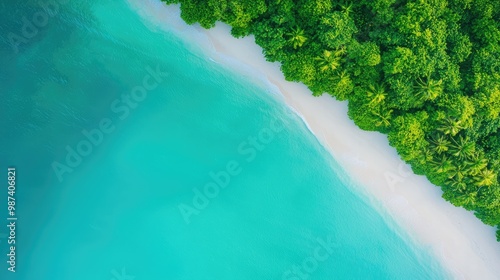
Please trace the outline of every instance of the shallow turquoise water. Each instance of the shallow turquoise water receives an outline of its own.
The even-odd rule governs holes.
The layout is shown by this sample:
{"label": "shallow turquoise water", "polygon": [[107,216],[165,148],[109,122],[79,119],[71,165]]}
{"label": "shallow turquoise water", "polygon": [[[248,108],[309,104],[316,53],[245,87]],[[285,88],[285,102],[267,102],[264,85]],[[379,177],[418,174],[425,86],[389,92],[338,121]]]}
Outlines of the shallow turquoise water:
{"label": "shallow turquoise water", "polygon": [[[34,1],[22,3],[9,1],[1,3],[0,55],[0,88],[1,170],[14,165],[17,170],[17,273],[9,273],[3,258],[0,279],[58,280],[103,279],[130,280],[161,279],[441,279],[449,277],[427,250],[413,243],[402,230],[380,214],[356,192],[349,179],[299,119],[287,109],[263,83],[255,83],[210,61],[199,47],[185,41],[168,32],[151,32],[124,1],[108,1],[59,4],[59,9],[35,35],[19,45],[17,54],[9,44],[9,33],[22,34],[22,16],[29,18],[42,9]],[[1,251],[7,252],[6,239],[0,239]]]}

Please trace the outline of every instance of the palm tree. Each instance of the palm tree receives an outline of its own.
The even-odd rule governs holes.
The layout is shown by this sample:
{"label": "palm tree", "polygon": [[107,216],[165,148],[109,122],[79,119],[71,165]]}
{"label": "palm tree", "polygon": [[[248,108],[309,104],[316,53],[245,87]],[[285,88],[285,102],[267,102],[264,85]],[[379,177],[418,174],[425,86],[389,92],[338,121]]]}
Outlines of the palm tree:
{"label": "palm tree", "polygon": [[352,4],[347,4],[346,1],[342,1],[340,4],[340,5],[342,12],[346,14],[346,15],[350,15],[352,11]]}
{"label": "palm tree", "polygon": [[421,164],[425,164],[428,162],[432,162],[433,158],[433,155],[430,149],[426,147],[421,150],[421,153],[418,154],[418,159],[419,159]]}
{"label": "palm tree", "polygon": [[491,170],[487,169],[483,169],[478,175],[474,177],[477,186],[490,186],[494,184],[496,180],[497,174]]}
{"label": "palm tree", "polygon": [[367,92],[368,97],[372,99],[369,103],[370,107],[374,107],[384,101],[387,95],[387,94],[384,87],[378,84],[374,84],[376,85],[371,85],[370,84],[369,89]]}
{"label": "palm tree", "polygon": [[467,186],[466,182],[463,180],[455,178],[450,178],[446,183],[447,186],[451,187],[454,193],[462,193],[466,190]]}
{"label": "palm tree", "polygon": [[460,130],[464,128],[461,124],[461,120],[456,120],[453,118],[448,117],[442,120],[440,125],[437,129],[447,135],[449,134],[453,136],[454,136],[460,132]]}
{"label": "palm tree", "polygon": [[324,50],[322,56],[316,57],[315,60],[319,61],[320,70],[323,72],[329,70],[336,70],[340,65],[341,56],[345,53],[344,49],[338,49],[338,50],[331,52],[333,51]]}
{"label": "palm tree", "polygon": [[443,173],[447,173],[453,169],[454,168],[453,163],[446,155],[443,155],[439,162],[434,161],[430,162],[433,164],[433,171],[440,174]]}
{"label": "palm tree", "polygon": [[474,153],[474,154],[469,160],[465,162],[469,166],[471,175],[475,176],[478,174],[487,167],[488,163],[488,160],[478,153]]}
{"label": "palm tree", "polygon": [[378,118],[377,119],[375,122],[375,124],[378,128],[380,126],[389,127],[390,125],[391,113],[392,115],[393,110],[379,110],[378,112],[374,110],[372,110],[371,113]]}
{"label": "palm tree", "polygon": [[442,92],[443,91],[442,84],[442,80],[437,81],[433,80],[428,77],[427,77],[425,81],[420,78],[417,79],[416,84],[413,88],[416,90],[417,95],[421,101],[433,100],[439,96]]}
{"label": "palm tree", "polygon": [[304,30],[297,26],[296,28],[292,29],[293,30],[285,35],[291,36],[290,37],[289,42],[291,42],[293,46],[294,50],[295,49],[302,46],[307,40],[307,38],[304,34]]}
{"label": "palm tree", "polygon": [[343,71],[339,73],[338,78],[338,84],[339,86],[343,86],[348,85],[351,81],[350,82],[350,77],[348,73],[345,71]]}
{"label": "palm tree", "polygon": [[464,207],[465,209],[470,210],[471,210],[471,205],[472,207],[475,203],[477,198],[477,192],[469,192],[456,196],[453,197],[452,202],[454,202],[454,205],[459,205]]}
{"label": "palm tree", "polygon": [[452,167],[448,172],[448,178],[450,179],[454,179],[461,182],[464,179],[468,172],[468,170],[467,166],[463,164],[459,164]]}
{"label": "palm tree", "polygon": [[458,159],[463,159],[472,157],[475,153],[475,144],[476,143],[469,141],[467,137],[465,138],[461,136],[460,136],[458,141],[454,140],[456,139],[451,138],[453,143],[451,147],[450,148],[450,152],[451,152],[453,156],[460,158]]}
{"label": "palm tree", "polygon": [[445,136],[441,135],[440,136],[430,137],[432,138],[428,141],[432,144],[433,149],[439,154],[448,151],[449,147],[451,143]]}
{"label": "palm tree", "polygon": [[462,196],[461,196],[463,200],[464,204],[468,205],[473,204],[476,202],[477,194],[477,192],[470,192],[466,194]]}

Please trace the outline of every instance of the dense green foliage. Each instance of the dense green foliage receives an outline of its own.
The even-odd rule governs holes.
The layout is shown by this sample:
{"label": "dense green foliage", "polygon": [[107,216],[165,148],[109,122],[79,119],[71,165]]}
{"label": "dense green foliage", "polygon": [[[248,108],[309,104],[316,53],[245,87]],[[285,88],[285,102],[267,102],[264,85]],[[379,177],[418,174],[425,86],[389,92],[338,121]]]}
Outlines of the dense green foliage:
{"label": "dense green foliage", "polygon": [[[349,117],[362,129],[383,132],[405,161],[410,163],[415,173],[426,175],[432,183],[442,187],[444,198],[453,204],[472,211],[487,225],[500,226],[500,187],[498,174],[500,159],[500,1],[478,0],[365,0],[357,1],[311,0],[167,0],[166,3],[180,3],[184,20],[189,24],[198,22],[205,28],[213,27],[217,20],[232,25],[232,34],[237,37],[254,34],[258,44],[263,47],[267,61],[279,61],[287,80],[304,82],[315,95],[329,94],[339,100],[349,100]],[[496,236],[500,240],[500,230]]]}

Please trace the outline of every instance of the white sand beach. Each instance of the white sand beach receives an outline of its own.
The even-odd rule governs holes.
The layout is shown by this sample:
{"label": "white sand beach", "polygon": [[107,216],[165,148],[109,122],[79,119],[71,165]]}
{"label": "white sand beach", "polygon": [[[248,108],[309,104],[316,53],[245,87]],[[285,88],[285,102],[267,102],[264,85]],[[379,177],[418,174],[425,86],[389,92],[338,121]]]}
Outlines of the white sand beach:
{"label": "white sand beach", "polygon": [[431,251],[451,272],[455,279],[500,279],[500,243],[496,241],[494,228],[485,225],[470,212],[452,205],[441,198],[441,190],[429,182],[425,177],[414,175],[406,164],[401,161],[394,148],[390,147],[386,136],[379,133],[362,131],[347,117],[347,103],[337,101],[329,96],[313,97],[310,92],[304,85],[285,81],[278,64],[266,62],[260,47],[256,45],[252,36],[241,39],[231,38],[229,26],[220,23],[214,28],[207,31],[198,26],[188,26],[180,18],[179,6],[167,6],[157,0],[140,1],[136,0],[129,0],[131,7],[144,17],[145,24],[155,31],[174,28],[179,35],[191,41],[196,40],[204,46],[211,46],[207,53],[215,62],[232,67],[230,61],[236,61],[242,63],[264,75],[272,83],[279,88],[285,102],[299,113],[315,135],[354,180],[358,182],[363,193],[376,205],[391,216],[415,241]]}

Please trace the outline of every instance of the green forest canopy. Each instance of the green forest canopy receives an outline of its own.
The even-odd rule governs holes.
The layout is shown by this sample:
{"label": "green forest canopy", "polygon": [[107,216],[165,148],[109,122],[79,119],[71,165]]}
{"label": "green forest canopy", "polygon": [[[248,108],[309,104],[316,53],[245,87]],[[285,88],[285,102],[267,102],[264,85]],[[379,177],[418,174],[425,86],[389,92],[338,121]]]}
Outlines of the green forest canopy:
{"label": "green forest canopy", "polygon": [[[498,175],[500,160],[500,1],[480,0],[369,0],[353,1],[307,0],[164,0],[167,4],[180,3],[183,19],[190,24],[197,22],[205,28],[212,28],[218,20],[231,25],[233,36],[240,37],[253,34],[269,62],[281,61],[281,69],[287,80],[301,82],[308,86],[315,96],[326,93],[340,100],[348,100],[349,116],[362,129],[385,133],[402,158],[411,165],[416,174],[426,175],[429,180],[442,188],[444,198],[453,204],[473,211],[485,224],[500,227],[500,185]],[[500,229],[496,236],[500,242]]]}

